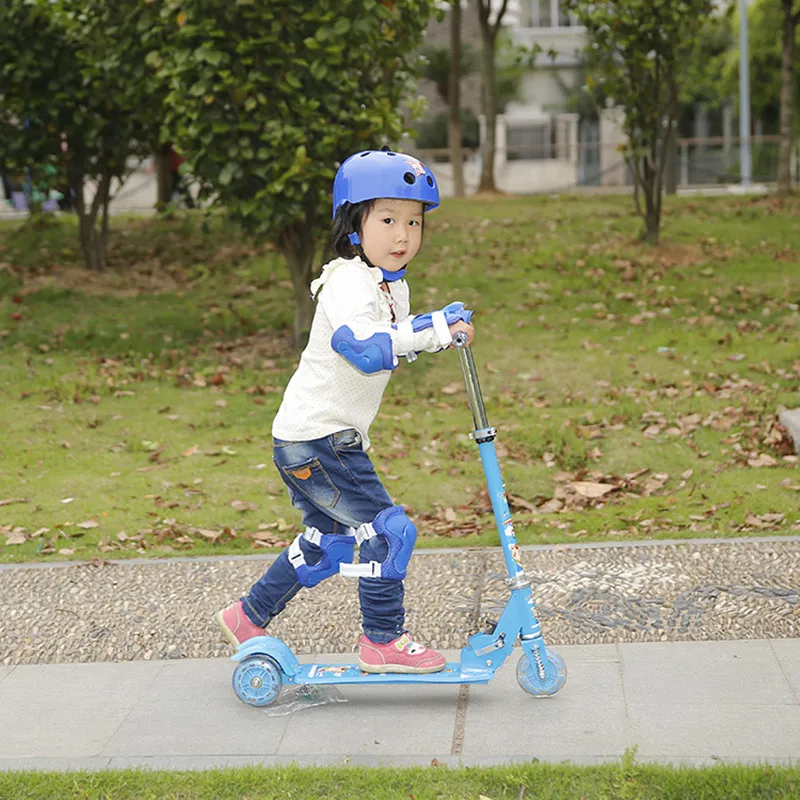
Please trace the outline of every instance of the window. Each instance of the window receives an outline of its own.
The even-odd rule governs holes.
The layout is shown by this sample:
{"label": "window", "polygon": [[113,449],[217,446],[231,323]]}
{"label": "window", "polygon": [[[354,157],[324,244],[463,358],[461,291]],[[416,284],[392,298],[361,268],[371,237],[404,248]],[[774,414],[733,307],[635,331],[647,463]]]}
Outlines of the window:
{"label": "window", "polygon": [[549,122],[535,123],[525,123],[517,122],[507,126],[507,157],[509,161],[524,159],[544,160],[555,158],[555,151],[553,143],[551,126]]}
{"label": "window", "polygon": [[569,13],[567,9],[567,4],[562,0],[530,0],[530,26],[547,28],[556,27],[571,27],[577,25],[576,21]]}

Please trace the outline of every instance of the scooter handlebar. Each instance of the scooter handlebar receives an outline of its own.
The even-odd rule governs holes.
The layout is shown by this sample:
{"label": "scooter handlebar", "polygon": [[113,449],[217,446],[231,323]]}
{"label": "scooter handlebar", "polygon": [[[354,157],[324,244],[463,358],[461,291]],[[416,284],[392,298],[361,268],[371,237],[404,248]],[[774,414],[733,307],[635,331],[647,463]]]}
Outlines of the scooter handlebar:
{"label": "scooter handlebar", "polygon": [[454,334],[453,338],[453,342],[454,346],[459,347],[464,347],[468,345],[468,336],[464,331],[459,331]]}

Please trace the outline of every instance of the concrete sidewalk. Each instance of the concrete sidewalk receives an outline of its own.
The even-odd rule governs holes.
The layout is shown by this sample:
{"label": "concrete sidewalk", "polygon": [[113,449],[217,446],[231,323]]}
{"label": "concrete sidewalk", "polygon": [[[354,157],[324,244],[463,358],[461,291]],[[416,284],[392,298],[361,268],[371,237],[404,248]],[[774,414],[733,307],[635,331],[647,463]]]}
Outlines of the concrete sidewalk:
{"label": "concrete sidewalk", "polygon": [[[234,663],[223,659],[0,666],[0,769],[96,769],[138,766],[163,769],[194,769],[251,764],[297,764],[428,765],[434,758],[453,766],[540,760],[585,764],[619,760],[627,748],[637,747],[637,760],[703,765],[721,761],[796,763],[800,758],[800,639],[773,639],[736,641],[578,645],[554,647],[568,664],[568,679],[562,690],[552,698],[538,699],[524,693],[516,683],[516,652],[486,686],[406,686],[344,687],[339,690],[348,702],[315,707],[278,717],[240,703],[230,686]],[[352,656],[320,656],[317,661],[347,661]]]}

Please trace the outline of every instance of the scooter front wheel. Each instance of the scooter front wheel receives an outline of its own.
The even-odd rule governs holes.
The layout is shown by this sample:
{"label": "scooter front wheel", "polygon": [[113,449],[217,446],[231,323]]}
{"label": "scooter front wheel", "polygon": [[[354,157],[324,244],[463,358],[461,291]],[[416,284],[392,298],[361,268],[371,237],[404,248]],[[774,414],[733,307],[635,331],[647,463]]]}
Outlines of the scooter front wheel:
{"label": "scooter front wheel", "polygon": [[517,670],[517,680],[521,688],[527,692],[537,697],[546,697],[554,694],[561,689],[567,678],[566,664],[558,654],[544,647],[545,659],[541,665],[544,671],[544,677],[541,676],[539,666],[530,660],[528,656],[523,654],[518,663]]}
{"label": "scooter front wheel", "polygon": [[274,660],[264,654],[255,654],[245,658],[239,663],[234,671],[232,682],[234,691],[241,701],[248,705],[259,707],[263,707],[272,703],[278,696],[282,687],[283,679],[281,670]]}

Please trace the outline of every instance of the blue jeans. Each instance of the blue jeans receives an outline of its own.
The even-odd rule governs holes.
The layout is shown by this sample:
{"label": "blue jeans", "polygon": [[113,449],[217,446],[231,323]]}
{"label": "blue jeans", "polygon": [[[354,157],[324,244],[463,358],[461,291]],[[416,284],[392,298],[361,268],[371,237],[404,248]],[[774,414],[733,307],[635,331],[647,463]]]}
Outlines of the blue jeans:
{"label": "blue jeans", "polygon": [[[273,461],[287,486],[292,504],[302,512],[304,526],[317,528],[323,534],[346,533],[345,528],[355,528],[374,519],[379,512],[394,505],[379,479],[369,458],[362,448],[361,435],[353,428],[340,431],[320,439],[298,442],[274,439]],[[375,643],[388,643],[405,632],[404,586],[402,581],[379,578],[358,578],[358,587],[364,633]],[[254,624],[264,627],[280,612],[302,587],[289,560],[287,547],[242,599],[245,613]],[[388,544],[383,536],[376,536],[363,542],[360,548],[360,562],[383,561],[388,553]],[[313,566],[323,556],[320,547],[302,538],[300,544],[306,563]]]}

